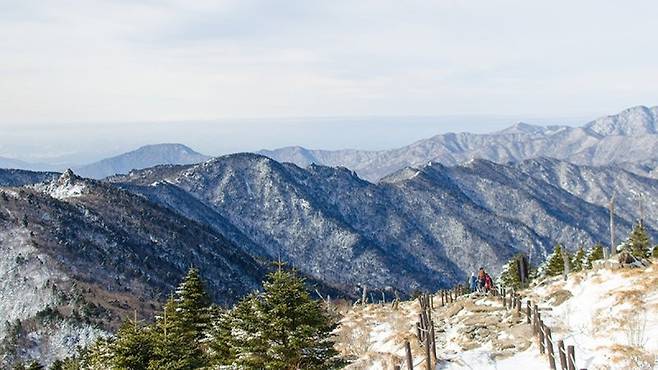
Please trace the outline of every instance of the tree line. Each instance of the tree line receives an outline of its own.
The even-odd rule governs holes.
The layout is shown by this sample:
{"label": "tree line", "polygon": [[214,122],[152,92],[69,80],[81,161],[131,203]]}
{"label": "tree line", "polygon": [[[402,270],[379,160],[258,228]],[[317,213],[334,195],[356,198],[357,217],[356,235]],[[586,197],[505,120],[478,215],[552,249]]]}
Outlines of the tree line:
{"label": "tree line", "polygon": [[[529,279],[557,276],[564,274],[566,267],[572,272],[581,271],[585,269],[591,269],[594,261],[601,260],[605,257],[603,244],[598,243],[586,250],[582,245],[575,252],[570,254],[562,245],[558,244],[542,264],[537,267],[531,267],[529,273]],[[616,252],[623,253],[631,259],[639,261],[651,257],[658,258],[658,246],[652,246],[650,237],[643,223],[639,221],[634,226],[626,241],[620,245],[615,247]],[[519,265],[518,261],[523,255],[516,255],[504,265],[499,281],[503,286],[510,287],[517,289],[521,288],[521,280],[519,272]]]}
{"label": "tree line", "polygon": [[[94,344],[81,350],[75,356],[54,362],[49,369],[54,370],[157,370],[231,369],[333,369],[342,367],[344,363],[335,349],[332,333],[337,325],[337,318],[326,309],[323,302],[311,299],[305,287],[305,281],[295,271],[286,269],[280,262],[275,271],[268,274],[263,284],[263,292],[255,292],[245,297],[229,310],[212,304],[198,270],[192,267],[158,314],[152,319],[152,323],[142,323],[135,317],[125,320],[115,335],[97,340]],[[18,369],[44,369],[36,362],[26,366],[19,366]]]}

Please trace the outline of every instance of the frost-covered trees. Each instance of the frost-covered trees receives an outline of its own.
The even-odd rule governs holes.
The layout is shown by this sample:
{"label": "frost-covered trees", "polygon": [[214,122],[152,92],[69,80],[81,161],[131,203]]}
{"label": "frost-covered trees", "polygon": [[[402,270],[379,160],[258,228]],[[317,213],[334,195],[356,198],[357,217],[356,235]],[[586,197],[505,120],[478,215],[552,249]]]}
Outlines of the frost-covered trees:
{"label": "frost-covered trees", "polygon": [[[152,327],[153,335],[153,355],[150,361],[147,369],[152,370],[161,369],[174,370],[184,370],[201,368],[206,365],[206,358],[201,348],[201,344],[198,338],[194,321],[188,321],[188,318],[184,318],[180,309],[180,302],[175,299],[170,298],[166,304],[162,313],[158,318]],[[208,307],[201,307],[203,311]]]}
{"label": "frost-covered trees", "polygon": [[593,248],[589,250],[586,256],[586,267],[590,270],[593,266],[593,262],[598,260],[602,260],[604,257],[603,246],[599,243],[597,243]]}
{"label": "frost-covered trees", "polygon": [[116,368],[123,369],[146,369],[153,355],[153,341],[150,333],[133,320],[130,320],[123,323],[116,335],[116,339],[111,346],[111,351],[113,352],[112,363]]}
{"label": "frost-covered trees", "polygon": [[642,222],[638,222],[633,229],[626,243],[625,244],[624,249],[634,256],[634,257],[639,259],[648,257],[651,246],[650,238]]}
{"label": "frost-covered trees", "polygon": [[587,266],[587,262],[585,249],[581,246],[580,247],[572,257],[571,260],[571,271],[572,271],[576,272],[581,271]]}
{"label": "frost-covered trees", "polygon": [[[522,288],[521,274],[519,270],[523,264],[527,264],[527,258],[522,254],[518,254],[511,259],[503,266],[503,270],[501,274],[499,279],[502,286],[508,287],[512,287],[516,289]],[[531,266],[527,265],[525,267],[528,281],[526,281],[526,285],[532,277],[533,273]]]}
{"label": "frost-covered trees", "polygon": [[544,263],[540,268],[540,275],[545,276],[556,276],[562,274],[565,270],[565,264],[563,254],[568,252],[559,244],[555,248],[553,252],[549,255]]}
{"label": "frost-covered trees", "polygon": [[[264,285],[264,292],[260,294],[252,294],[241,301],[226,318],[231,328],[228,353],[232,356],[224,363],[241,368],[294,369],[329,369],[337,367],[340,363],[337,357],[337,353],[333,347],[332,332],[336,325],[332,317],[326,312],[321,302],[312,300],[304,286],[304,280],[291,271],[287,271],[280,266],[278,270],[268,275]],[[221,341],[228,334],[220,328],[220,337],[214,341]]]}
{"label": "frost-covered trees", "polygon": [[218,368],[223,365],[238,369],[330,369],[338,367],[341,363],[333,346],[332,333],[337,323],[320,301],[312,300],[304,285],[304,280],[293,271],[287,271],[280,265],[278,270],[268,275],[262,293],[253,293],[244,298],[231,310],[211,306],[211,302],[198,271],[192,268],[171,298],[167,302],[153,324],[142,326],[134,319],[124,323],[113,338],[100,340],[82,352],[78,357],[66,360],[58,365],[63,369],[162,370],[185,370]]}

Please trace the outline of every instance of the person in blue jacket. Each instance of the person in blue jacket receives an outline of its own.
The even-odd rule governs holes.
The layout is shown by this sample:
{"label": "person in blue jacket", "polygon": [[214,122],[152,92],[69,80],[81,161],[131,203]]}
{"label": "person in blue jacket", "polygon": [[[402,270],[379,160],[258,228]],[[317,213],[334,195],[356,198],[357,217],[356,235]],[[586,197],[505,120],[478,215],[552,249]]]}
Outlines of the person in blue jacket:
{"label": "person in blue jacket", "polygon": [[477,289],[477,278],[473,272],[469,279],[469,282],[470,292],[475,292]]}

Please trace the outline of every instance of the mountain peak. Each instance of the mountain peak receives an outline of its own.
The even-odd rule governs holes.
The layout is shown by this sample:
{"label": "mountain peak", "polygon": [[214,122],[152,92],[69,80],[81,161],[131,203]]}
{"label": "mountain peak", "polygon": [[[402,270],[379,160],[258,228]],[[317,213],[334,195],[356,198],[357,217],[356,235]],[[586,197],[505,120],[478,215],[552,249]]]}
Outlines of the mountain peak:
{"label": "mountain peak", "polygon": [[75,174],[73,170],[69,168],[60,176],[58,182],[63,183],[72,183],[81,178]]}
{"label": "mountain peak", "polygon": [[132,151],[109,158],[81,167],[77,168],[78,173],[86,177],[97,178],[102,178],[117,174],[124,174],[136,169],[142,169],[159,165],[168,164],[194,164],[203,162],[209,159],[209,157],[199,153],[188,147],[182,144],[174,143],[163,143],[142,146]]}
{"label": "mountain peak", "polygon": [[541,133],[543,130],[543,128],[539,126],[533,125],[520,121],[510,127],[500,131],[500,133],[509,134],[530,134]]}
{"label": "mountain peak", "polygon": [[656,116],[658,111],[657,107],[651,108],[642,105],[629,108],[615,115],[606,116],[595,120],[585,125],[586,129],[596,134],[603,136],[639,136],[649,134],[654,134],[658,133],[658,129],[656,121]]}

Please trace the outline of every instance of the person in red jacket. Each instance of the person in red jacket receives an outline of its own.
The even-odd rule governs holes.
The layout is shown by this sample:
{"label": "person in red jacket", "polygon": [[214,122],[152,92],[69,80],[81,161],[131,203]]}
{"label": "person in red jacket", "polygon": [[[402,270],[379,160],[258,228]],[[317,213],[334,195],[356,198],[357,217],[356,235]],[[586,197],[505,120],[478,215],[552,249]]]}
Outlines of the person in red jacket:
{"label": "person in red jacket", "polygon": [[493,287],[493,282],[491,277],[489,274],[485,272],[485,293],[488,293]]}

